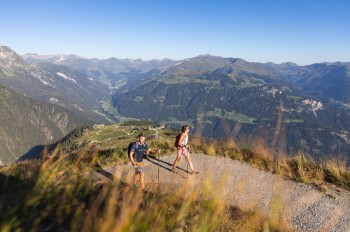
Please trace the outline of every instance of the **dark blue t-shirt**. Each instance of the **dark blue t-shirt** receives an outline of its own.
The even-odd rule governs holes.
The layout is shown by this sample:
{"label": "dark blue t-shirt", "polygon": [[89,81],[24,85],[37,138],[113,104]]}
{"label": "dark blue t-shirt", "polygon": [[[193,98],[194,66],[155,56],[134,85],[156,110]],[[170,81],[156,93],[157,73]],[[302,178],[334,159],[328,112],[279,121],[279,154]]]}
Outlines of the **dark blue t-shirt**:
{"label": "dark blue t-shirt", "polygon": [[135,143],[133,143],[130,150],[134,152],[134,155],[133,156],[135,161],[137,162],[141,162],[143,161],[144,151],[147,150],[148,152],[149,148],[149,147],[147,143],[142,144],[138,144],[136,141]]}

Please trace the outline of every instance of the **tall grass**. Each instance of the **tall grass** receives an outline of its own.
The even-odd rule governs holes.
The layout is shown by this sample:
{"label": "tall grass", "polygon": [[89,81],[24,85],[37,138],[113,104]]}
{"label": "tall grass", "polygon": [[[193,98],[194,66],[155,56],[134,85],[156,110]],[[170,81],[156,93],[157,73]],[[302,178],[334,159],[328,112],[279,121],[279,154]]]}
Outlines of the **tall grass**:
{"label": "tall grass", "polygon": [[96,152],[89,153],[85,152],[79,155],[68,155],[63,153],[55,152],[49,156],[40,161],[25,161],[0,169],[0,231],[123,231],[262,231],[266,229],[284,230],[278,225],[272,225],[269,220],[254,211],[245,212],[224,204],[219,197],[223,184],[213,186],[210,181],[205,183],[201,189],[195,188],[188,183],[180,187],[170,185],[166,186],[150,185],[147,192],[135,188],[127,183],[116,180],[112,180],[102,183],[93,176],[94,168],[100,161],[100,155]]}
{"label": "tall grass", "polygon": [[[150,184],[145,192],[126,183],[112,179],[103,182],[95,177],[94,170],[102,165],[125,163],[127,159],[126,151],[123,147],[112,150],[95,151],[84,151],[69,155],[58,149],[41,160],[20,162],[0,169],[0,231],[272,231],[287,231],[281,224],[280,201],[278,195],[274,198],[269,215],[264,217],[256,211],[244,211],[225,204],[219,197],[223,186],[223,182],[216,185],[209,181],[204,183],[202,188],[194,188],[188,183],[181,187]],[[211,155],[219,155],[249,163],[260,168],[301,182],[314,184],[321,186],[325,183],[331,183],[350,190],[350,172],[344,161],[329,160],[318,163],[300,152],[291,157],[276,153],[260,143],[236,143],[233,139],[221,140],[210,140],[194,138],[191,142],[191,152],[196,153],[205,153]],[[172,153],[172,144],[165,141],[152,141],[150,146],[164,150],[163,154]]]}
{"label": "tall grass", "polygon": [[241,144],[237,145],[233,139],[218,140],[214,140],[199,138],[195,138],[191,140],[191,144],[193,152],[227,157],[236,160],[247,162],[258,168],[283,176],[302,183],[314,184],[321,187],[325,184],[329,183],[345,189],[350,190],[350,170],[347,166],[345,160],[338,160],[332,159],[320,161],[315,161],[301,152],[291,156],[288,156],[284,154],[277,154],[274,150],[270,149],[260,142],[253,141],[247,143],[248,140]]}

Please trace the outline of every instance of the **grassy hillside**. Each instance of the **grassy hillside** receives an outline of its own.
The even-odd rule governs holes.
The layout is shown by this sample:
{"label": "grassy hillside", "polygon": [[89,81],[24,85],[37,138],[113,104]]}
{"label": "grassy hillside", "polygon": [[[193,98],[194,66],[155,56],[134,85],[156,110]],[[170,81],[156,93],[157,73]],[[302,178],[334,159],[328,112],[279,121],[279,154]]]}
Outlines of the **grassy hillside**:
{"label": "grassy hillside", "polygon": [[79,118],[70,112],[59,106],[40,102],[30,99],[24,96],[19,95],[12,91],[0,85],[0,148],[0,160],[3,164],[12,163],[26,153],[35,146],[52,143],[56,141],[75,128],[84,125],[92,123],[84,119]]}
{"label": "grassy hillside", "polygon": [[157,185],[151,186],[153,190],[148,192],[142,192],[116,180],[112,180],[104,183],[94,177],[90,169],[95,163],[90,159],[76,159],[66,157],[55,161],[51,159],[43,162],[24,162],[0,170],[0,187],[1,191],[0,198],[0,230],[5,231],[133,231],[172,231],[176,230],[193,231],[227,231],[231,230],[240,231],[260,231],[264,228],[277,229],[282,230],[283,226],[276,222],[273,217],[267,219],[254,211],[245,212],[237,208],[227,206],[212,194],[221,189],[214,186],[209,186],[201,191],[189,188],[189,186],[174,190],[171,186],[157,190]]}
{"label": "grassy hillside", "polygon": [[74,154],[78,154],[83,150],[91,154],[95,152],[99,152],[99,161],[101,165],[108,165],[128,161],[126,150],[130,142],[136,141],[138,134],[143,133],[146,137],[146,142],[153,148],[162,148],[162,155],[171,154],[174,152],[173,141],[177,131],[167,127],[160,129],[154,126],[154,123],[150,122],[140,122],[134,121],[132,122],[118,123],[106,125],[95,125],[94,128],[89,128],[83,131],[78,131],[71,134],[62,140],[55,148],[62,152]]}
{"label": "grassy hillside", "polygon": [[[126,147],[130,141],[134,141],[138,133],[144,132],[151,146],[162,149],[162,155],[174,153],[173,142],[176,132],[169,128],[152,128],[152,123],[143,122],[103,125],[74,131],[63,139],[56,149],[39,161],[25,161],[0,168],[0,231],[66,231],[172,231],[176,230],[189,231],[288,231],[283,225],[273,205],[270,214],[266,217],[254,211],[247,212],[227,205],[215,196],[221,191],[222,184],[207,184],[201,189],[194,189],[187,185],[179,189],[172,186],[159,186],[155,183],[149,185],[146,192],[115,179],[101,178],[96,174],[104,165],[109,166],[128,162]],[[330,161],[318,163],[308,159],[302,154],[298,154],[294,157],[286,157],[281,154],[272,157],[270,150],[257,142],[247,140],[241,141],[226,139],[220,141],[191,138],[191,152],[228,157],[244,161],[260,168],[294,180],[319,186],[322,192],[330,183],[350,190],[350,170],[341,162]]]}
{"label": "grassy hillside", "polygon": [[[220,140],[208,139],[192,136],[190,142],[192,153],[202,153],[211,155],[228,157],[235,160],[240,160],[272,173],[274,173],[299,182],[317,185],[322,189],[328,184],[333,184],[346,189],[350,190],[350,171],[346,163],[346,160],[329,158],[321,161],[315,161],[301,151],[290,156],[283,153],[277,153],[274,149],[263,144],[261,140],[255,140],[247,137],[238,139],[228,138]],[[79,154],[83,151],[91,156],[96,154],[99,166],[109,166],[117,164],[129,162],[127,155],[127,147],[130,142],[135,141],[139,133],[144,133],[147,141],[152,148],[161,149],[161,155],[167,155],[176,153],[173,145],[175,136],[179,132],[169,127],[161,128],[155,128],[152,122],[134,122],[119,123],[107,125],[95,126],[95,128],[89,128],[67,137],[56,147],[57,151],[72,154]]]}
{"label": "grassy hillside", "polygon": [[[215,191],[220,191],[219,187],[213,184],[199,191],[188,186],[178,189],[171,186],[167,186],[160,189],[156,184],[149,186],[149,191],[143,192],[117,180],[106,180],[97,178],[93,170],[98,170],[100,166],[127,162],[124,146],[132,140],[138,132],[149,125],[130,126],[118,124],[113,124],[94,129],[87,129],[72,134],[64,139],[60,146],[48,156],[40,161],[24,161],[0,169],[0,217],[0,231],[36,231],[40,230],[51,231],[67,230],[72,231],[173,231],[181,228],[186,231],[227,231],[233,229],[237,231],[256,231],[265,228],[282,230],[283,226],[272,217],[266,218],[254,211],[245,212],[237,208],[228,206],[215,197]],[[162,129],[158,131],[158,137],[153,140],[149,139],[151,146],[160,147],[166,152],[171,150],[167,139],[171,139],[174,135],[174,131],[169,129]],[[143,130],[149,137],[157,134],[154,130]],[[70,151],[69,155],[64,150]]]}

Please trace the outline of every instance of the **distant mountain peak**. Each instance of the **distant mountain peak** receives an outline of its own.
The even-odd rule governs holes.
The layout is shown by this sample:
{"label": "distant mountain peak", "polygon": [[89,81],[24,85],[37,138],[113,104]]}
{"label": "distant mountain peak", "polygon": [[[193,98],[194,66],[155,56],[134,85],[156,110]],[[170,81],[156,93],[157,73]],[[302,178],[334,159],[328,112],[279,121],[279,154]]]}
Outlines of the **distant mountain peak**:
{"label": "distant mountain peak", "polygon": [[47,55],[39,55],[36,53],[27,53],[23,55],[22,54],[23,59],[31,63],[49,62],[58,63],[69,61],[72,61],[82,59],[88,59],[74,54],[65,54]]}
{"label": "distant mountain peak", "polygon": [[27,66],[26,62],[24,61],[20,55],[19,55],[9,47],[7,46],[0,46],[0,66],[7,67],[23,67]]}
{"label": "distant mountain peak", "polygon": [[288,61],[288,62],[281,63],[281,65],[292,67],[298,67],[298,65],[296,63]]}
{"label": "distant mountain peak", "polygon": [[208,53],[206,54],[202,54],[196,57],[216,57]]}
{"label": "distant mountain peak", "polygon": [[210,58],[217,59],[225,59],[224,57],[216,56],[209,54],[201,54],[203,55],[199,55],[188,59],[204,59],[202,58],[206,59]]}
{"label": "distant mountain peak", "polygon": [[5,45],[0,45],[0,51],[7,50],[11,50],[11,51],[13,50],[9,47]]}
{"label": "distant mountain peak", "polygon": [[18,57],[20,56],[9,47],[7,46],[0,46],[0,59],[14,59]]}

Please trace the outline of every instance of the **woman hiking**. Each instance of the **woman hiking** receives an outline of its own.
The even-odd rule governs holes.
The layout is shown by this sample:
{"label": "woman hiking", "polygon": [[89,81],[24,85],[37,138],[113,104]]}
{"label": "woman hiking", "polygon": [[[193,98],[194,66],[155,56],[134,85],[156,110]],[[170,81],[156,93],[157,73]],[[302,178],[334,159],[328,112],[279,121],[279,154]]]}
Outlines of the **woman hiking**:
{"label": "woman hiking", "polygon": [[186,158],[188,162],[191,169],[190,175],[191,174],[197,174],[200,172],[194,171],[194,169],[193,164],[188,151],[188,137],[190,129],[188,125],[184,125],[181,130],[181,132],[176,136],[175,145],[176,149],[177,147],[177,156],[173,164],[172,172],[177,173],[177,165],[181,158],[183,154]]}

